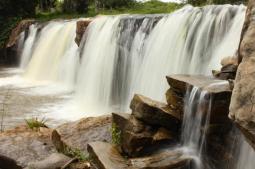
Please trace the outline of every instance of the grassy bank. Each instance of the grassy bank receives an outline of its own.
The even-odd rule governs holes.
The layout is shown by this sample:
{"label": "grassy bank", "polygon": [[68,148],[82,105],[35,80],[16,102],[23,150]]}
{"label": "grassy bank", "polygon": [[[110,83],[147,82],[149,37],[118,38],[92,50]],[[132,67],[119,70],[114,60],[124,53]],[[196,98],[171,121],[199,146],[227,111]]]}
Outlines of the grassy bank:
{"label": "grassy bank", "polygon": [[131,7],[126,7],[115,9],[101,9],[96,12],[94,6],[90,6],[89,9],[88,13],[84,14],[70,13],[63,13],[59,12],[51,13],[38,13],[36,17],[37,20],[41,21],[45,21],[55,19],[68,19],[84,17],[92,17],[100,14],[107,15],[129,14],[153,14],[166,13],[170,13],[182,7],[183,6],[182,4],[170,3],[166,3],[158,1],[147,1],[149,2],[141,3],[136,3]]}

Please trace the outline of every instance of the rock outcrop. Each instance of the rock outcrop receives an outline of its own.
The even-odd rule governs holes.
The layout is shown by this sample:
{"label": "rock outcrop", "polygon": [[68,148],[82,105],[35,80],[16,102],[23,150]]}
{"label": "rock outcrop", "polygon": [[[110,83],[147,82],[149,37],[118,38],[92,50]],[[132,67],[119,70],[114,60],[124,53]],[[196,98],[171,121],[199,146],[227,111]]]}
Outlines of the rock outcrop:
{"label": "rock outcrop", "polygon": [[147,150],[148,152],[148,147],[151,148],[162,141],[173,141],[179,137],[175,135],[174,135],[169,131],[162,128],[156,127],[152,127],[137,119],[132,115],[125,113],[114,113],[112,114],[113,122],[116,126],[118,131],[120,131],[120,136],[119,140],[121,148],[123,152],[124,153],[131,157],[135,157],[140,155]]}
{"label": "rock outcrop", "polygon": [[85,19],[87,20],[83,20],[77,21],[76,31],[76,35],[75,40],[76,44],[79,46],[82,39],[83,35],[85,32],[88,26],[92,21],[92,19]]}
{"label": "rock outcrop", "polygon": [[39,131],[34,131],[30,129],[29,129],[25,126],[20,126],[20,127],[0,133],[0,154],[7,157],[11,158],[16,161],[17,161],[17,165],[21,166],[22,167],[26,167],[30,161],[38,161],[42,160],[51,155],[51,154],[56,152],[54,146],[51,142],[50,138],[52,130],[46,128],[42,128],[41,127]]}
{"label": "rock outcrop", "polygon": [[[111,117],[109,116],[102,116],[98,117],[93,117],[85,118],[75,122],[72,122],[64,124],[56,128],[56,131],[60,134],[60,138],[55,138],[56,140],[52,141],[57,143],[59,139],[60,139],[69,147],[70,147],[81,150],[85,153],[87,152],[87,143],[95,141],[103,141],[110,142],[111,140],[110,130],[111,124]],[[59,149],[61,149],[61,145],[59,145]]]}
{"label": "rock outcrop", "polygon": [[18,58],[19,52],[21,51],[18,51],[18,43],[20,35],[23,32],[27,32],[29,29],[30,25],[34,24],[35,22],[35,20],[22,20],[12,31],[8,41],[6,45],[5,61],[4,62],[9,65],[17,65],[19,62],[20,58]]}
{"label": "rock outcrop", "polygon": [[233,90],[233,94],[231,100],[230,110],[229,117],[240,127],[247,139],[250,144],[255,148],[255,111],[254,107],[255,103],[255,61],[255,20],[254,21],[255,13],[254,14],[255,6],[255,0],[250,0],[248,4],[245,21],[242,32],[241,39],[238,52],[239,64],[235,81],[235,85]]}
{"label": "rock outcrop", "polygon": [[93,163],[95,166],[95,168],[104,169],[190,169],[192,166],[192,159],[183,155],[180,151],[167,151],[159,152],[151,156],[139,158],[136,158],[126,159],[121,156],[116,147],[108,143],[100,142],[93,142],[95,143],[90,143],[88,146],[88,152],[90,153]]}

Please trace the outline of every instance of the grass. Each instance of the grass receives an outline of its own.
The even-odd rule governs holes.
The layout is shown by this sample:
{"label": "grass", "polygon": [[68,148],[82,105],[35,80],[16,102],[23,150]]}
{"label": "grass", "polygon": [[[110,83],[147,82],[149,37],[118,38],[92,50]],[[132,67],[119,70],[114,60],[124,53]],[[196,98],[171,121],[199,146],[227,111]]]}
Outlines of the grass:
{"label": "grass", "polygon": [[91,160],[90,159],[89,155],[84,154],[81,150],[68,147],[65,147],[65,149],[63,153],[64,154],[69,157],[78,159],[78,161],[82,162],[87,161]]}
{"label": "grass", "polygon": [[90,6],[88,10],[88,13],[84,14],[72,13],[62,13],[58,11],[59,12],[52,13],[46,12],[37,14],[36,19],[39,21],[46,21],[54,19],[69,19],[80,18],[93,17],[100,14],[104,15],[108,15],[129,14],[155,14],[166,13],[170,13],[184,6],[182,5],[184,4],[171,3],[167,3],[154,0],[143,3],[138,2],[129,7],[125,7],[116,9],[99,9],[96,13],[95,10],[94,6]]}
{"label": "grass", "polygon": [[46,125],[46,120],[44,118],[40,120],[36,117],[37,118],[25,119],[25,121],[28,127],[29,128],[33,130],[34,130],[38,131],[40,127],[43,127],[48,128]]}

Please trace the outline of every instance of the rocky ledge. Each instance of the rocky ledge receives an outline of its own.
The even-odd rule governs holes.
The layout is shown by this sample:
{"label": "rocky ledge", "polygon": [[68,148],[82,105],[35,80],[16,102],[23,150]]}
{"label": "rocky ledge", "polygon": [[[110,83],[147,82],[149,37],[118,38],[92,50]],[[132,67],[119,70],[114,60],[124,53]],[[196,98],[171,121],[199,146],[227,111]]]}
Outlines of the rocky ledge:
{"label": "rocky ledge", "polygon": [[[210,118],[210,122],[205,126],[201,125],[200,132],[205,134],[206,143],[204,144],[206,155],[212,162],[217,160],[216,168],[224,168],[225,161],[231,161],[233,156],[227,145],[231,145],[229,137],[229,133],[232,127],[232,123],[228,118],[228,107],[230,103],[231,92],[228,81],[215,79],[214,77],[182,75],[171,75],[166,77],[170,87],[166,93],[166,103],[157,101],[141,95],[135,94],[130,104],[131,113],[112,113],[112,116],[106,116],[85,118],[78,121],[64,124],[54,129],[45,128],[40,128],[35,131],[24,126],[4,132],[0,134],[0,161],[0,168],[7,169],[6,166],[10,166],[14,169],[22,167],[25,168],[48,169],[63,168],[69,169],[76,168],[120,169],[146,169],[150,168],[159,169],[192,169],[194,164],[194,159],[186,154],[180,147],[184,102],[186,94],[193,88],[198,88],[207,93],[205,100],[210,100],[211,105]],[[206,116],[208,108],[204,107],[201,113]],[[219,159],[218,154],[222,154]]]}
{"label": "rocky ledge", "polygon": [[87,28],[92,21],[92,19],[85,19],[87,20],[83,20],[77,21],[76,28],[76,34],[75,41],[78,46],[80,45],[82,38]]}

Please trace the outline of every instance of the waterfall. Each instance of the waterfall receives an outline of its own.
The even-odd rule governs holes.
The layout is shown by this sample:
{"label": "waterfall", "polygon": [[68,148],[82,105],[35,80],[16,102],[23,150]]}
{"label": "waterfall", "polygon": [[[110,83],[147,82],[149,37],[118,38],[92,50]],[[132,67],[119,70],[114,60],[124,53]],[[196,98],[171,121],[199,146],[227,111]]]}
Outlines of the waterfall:
{"label": "waterfall", "polygon": [[[25,46],[23,50],[23,55],[21,63],[21,67],[25,66],[25,72],[24,77],[29,79],[43,81],[52,81],[56,82],[61,83],[69,87],[73,87],[75,81],[76,67],[78,66],[79,58],[77,50],[78,48],[74,41],[76,28],[76,21],[54,21],[49,23],[44,27],[40,31],[37,36],[37,28],[33,24],[30,28],[29,35],[25,43]],[[29,57],[31,59],[28,63]],[[25,64],[28,64],[26,68]]]}
{"label": "waterfall", "polygon": [[37,33],[38,28],[34,24],[29,27],[28,37],[25,42],[24,45],[21,56],[20,67],[21,69],[25,69],[28,64],[29,60],[30,61],[32,53],[33,49],[32,51],[34,44],[35,46],[35,41]]}
{"label": "waterfall", "polygon": [[221,5],[223,6],[208,6],[201,8],[187,6],[171,14],[141,16],[137,15],[107,16],[102,16],[98,17],[90,24],[86,34],[86,42],[82,49],[81,55],[82,59],[79,72],[76,90],[76,105],[86,112],[90,112],[94,115],[99,115],[106,112],[117,111],[127,111],[129,102],[134,93],[142,94],[158,100],[164,100],[164,93],[168,86],[165,79],[165,75],[176,73],[203,74],[210,74],[212,68],[216,69],[220,67],[219,62],[221,58],[228,56],[233,56],[237,50],[246,8],[243,6]]}
{"label": "waterfall", "polygon": [[244,137],[245,136],[240,136],[241,138],[241,142],[240,140],[241,144],[238,146],[240,146],[240,150],[239,155],[237,161],[238,159],[238,162],[236,168],[237,169],[254,169],[255,163],[255,152],[253,148],[247,143]]}

